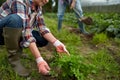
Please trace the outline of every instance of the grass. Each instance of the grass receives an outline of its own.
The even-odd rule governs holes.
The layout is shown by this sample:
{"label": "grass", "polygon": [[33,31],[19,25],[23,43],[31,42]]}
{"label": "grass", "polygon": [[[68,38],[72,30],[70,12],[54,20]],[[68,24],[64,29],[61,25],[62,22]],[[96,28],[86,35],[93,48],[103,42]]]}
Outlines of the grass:
{"label": "grass", "polygon": [[[95,70],[94,75],[93,73],[89,73],[89,75],[83,80],[120,80],[120,75],[119,77],[120,71],[120,64],[117,62],[120,62],[115,60],[114,53],[112,56],[111,53],[108,49],[108,47],[114,46],[119,52],[120,44],[120,39],[116,38],[117,39],[111,38],[113,39],[106,38],[106,36],[104,35],[105,37],[100,36],[100,34],[96,35],[96,36],[94,39],[94,40],[86,40],[82,37],[80,33],[76,34],[77,33],[70,33],[69,29],[67,28],[73,27],[77,28],[77,25],[75,19],[72,18],[73,14],[70,14],[66,13],[64,22],[63,23],[63,27],[60,33],[57,30],[57,15],[53,13],[46,13],[44,16],[46,25],[47,25],[56,38],[57,38],[66,45],[67,49],[69,50],[70,54],[77,56],[79,55],[83,57],[83,59],[92,64],[95,65],[94,71]],[[24,52],[28,54],[29,55],[29,59],[21,59],[21,60],[26,67],[31,71],[31,75],[30,76],[25,78],[23,77],[18,76],[12,69],[7,60],[7,53],[4,46],[0,46],[0,80],[58,80],[57,78],[53,78],[53,79],[49,77],[49,79],[46,77],[45,77],[38,73],[38,72],[34,57],[33,56],[29,50],[30,49],[24,49]],[[50,51],[45,48],[40,48],[40,50],[43,56],[47,61],[48,59],[49,64],[51,64],[51,61],[49,61],[48,57],[44,56],[49,54],[55,57],[54,53],[56,53],[54,49],[50,50]],[[94,14],[89,13],[91,14],[85,14],[87,15],[91,15],[95,17],[100,15],[99,13],[94,15]],[[92,43],[96,43],[101,43],[102,44],[95,46],[97,45]],[[89,71],[85,68],[83,68],[83,72],[85,71]],[[115,54],[118,56],[119,59],[120,54],[118,53]],[[99,18],[95,18],[95,20],[99,20]],[[107,44],[104,44],[104,41],[105,43],[107,39]],[[99,39],[98,42],[96,39]],[[93,41],[95,40],[97,42],[95,42]],[[85,65],[88,66],[90,65]],[[94,27],[93,25],[92,27]],[[109,46],[108,44],[109,42]],[[83,64],[82,62],[81,64]],[[96,69],[97,67],[97,71]],[[78,72],[77,74],[79,74]],[[62,78],[61,80],[63,80]],[[88,29],[89,31],[89,28]],[[51,67],[52,69],[52,66]],[[83,76],[84,78],[84,75]]]}

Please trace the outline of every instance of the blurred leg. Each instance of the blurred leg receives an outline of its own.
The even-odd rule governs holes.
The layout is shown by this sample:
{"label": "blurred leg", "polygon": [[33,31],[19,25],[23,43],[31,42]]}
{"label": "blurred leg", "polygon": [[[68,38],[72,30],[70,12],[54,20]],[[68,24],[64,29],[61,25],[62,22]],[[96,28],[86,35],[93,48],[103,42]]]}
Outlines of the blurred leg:
{"label": "blurred leg", "polygon": [[[74,10],[77,20],[78,19],[83,17],[83,10],[82,9],[80,0],[76,0],[76,4]],[[88,34],[88,33],[85,29],[85,27],[83,23],[84,22],[82,22],[78,20],[78,25],[80,29],[80,31],[84,34]]]}
{"label": "blurred leg", "polygon": [[58,20],[58,30],[59,32],[62,27],[62,23],[64,14],[66,9],[66,5],[68,5],[64,2],[60,2],[62,1],[60,0],[58,2],[58,14],[57,12]]}

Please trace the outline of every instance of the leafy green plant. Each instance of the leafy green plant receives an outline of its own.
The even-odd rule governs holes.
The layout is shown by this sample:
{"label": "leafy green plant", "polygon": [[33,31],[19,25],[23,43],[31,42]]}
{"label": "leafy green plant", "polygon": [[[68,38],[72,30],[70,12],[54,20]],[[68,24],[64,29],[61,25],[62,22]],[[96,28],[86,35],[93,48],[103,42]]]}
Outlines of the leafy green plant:
{"label": "leafy green plant", "polygon": [[58,71],[56,71],[55,69],[54,74],[53,76],[57,75],[55,76],[58,77],[58,79],[63,80],[84,80],[90,75],[88,74],[96,73],[96,67],[92,64],[91,64],[86,61],[85,60],[82,56],[79,55],[75,56],[77,55],[73,55],[69,56],[62,56],[62,58],[58,58],[52,63],[50,64],[53,66],[58,67],[56,68],[60,70]]}
{"label": "leafy green plant", "polygon": [[120,37],[120,32],[119,34],[120,30],[119,28],[115,28],[114,25],[110,25],[106,30],[107,35],[110,37]]}
{"label": "leafy green plant", "polygon": [[95,35],[92,40],[92,43],[95,44],[102,44],[107,43],[108,39],[107,35],[103,33],[99,33],[101,34],[95,34]]}
{"label": "leafy green plant", "polygon": [[120,37],[120,27],[119,29],[120,20],[119,15],[116,13],[109,13],[109,16],[108,13],[106,13],[102,14],[104,13],[97,14],[99,13],[94,13],[91,15],[93,18],[94,22],[93,26],[90,27],[92,27],[91,30],[92,32],[97,33],[104,33],[102,32],[108,33],[106,34],[110,37]]}

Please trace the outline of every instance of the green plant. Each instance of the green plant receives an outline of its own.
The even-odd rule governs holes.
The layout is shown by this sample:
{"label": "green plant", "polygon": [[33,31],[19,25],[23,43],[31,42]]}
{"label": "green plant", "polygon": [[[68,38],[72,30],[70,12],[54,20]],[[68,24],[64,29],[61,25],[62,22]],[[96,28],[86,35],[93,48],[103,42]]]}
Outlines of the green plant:
{"label": "green plant", "polygon": [[107,35],[110,37],[118,37],[119,39],[120,36],[119,31],[120,33],[120,29],[119,28],[115,28],[114,25],[110,25],[106,30]]}
{"label": "green plant", "polygon": [[[100,50],[95,53],[92,53],[91,58],[89,55],[89,60],[90,58],[89,62],[90,61],[95,65],[97,66],[97,69],[99,73],[95,74],[97,76],[102,78],[98,80],[120,80],[118,79],[119,73],[120,66],[119,68],[119,66],[114,59],[113,56],[110,55],[107,50],[103,49],[104,50]],[[113,79],[111,78],[114,77]],[[99,79],[94,79],[97,80]],[[108,78],[110,79],[107,79]]]}
{"label": "green plant", "polygon": [[92,64],[91,64],[86,61],[85,60],[82,56],[78,55],[72,55],[68,56],[62,56],[62,58],[58,58],[52,63],[50,64],[53,66],[58,67],[56,68],[60,70],[58,71],[55,70],[54,73],[53,77],[54,76],[56,75],[57,78],[58,76],[58,79],[63,80],[85,80],[88,76],[89,74],[96,73],[96,67]]}
{"label": "green plant", "polygon": [[116,38],[114,39],[116,43],[120,48],[120,38]]}
{"label": "green plant", "polygon": [[99,33],[101,34],[95,34],[95,35],[92,40],[92,43],[97,45],[98,44],[102,44],[107,43],[108,39],[107,35],[103,33]]}

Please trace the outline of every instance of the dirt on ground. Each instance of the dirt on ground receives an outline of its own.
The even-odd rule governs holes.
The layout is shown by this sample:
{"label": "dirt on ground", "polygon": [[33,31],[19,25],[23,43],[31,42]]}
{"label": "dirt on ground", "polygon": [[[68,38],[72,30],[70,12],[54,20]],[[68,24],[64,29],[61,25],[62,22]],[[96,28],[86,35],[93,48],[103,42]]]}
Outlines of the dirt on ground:
{"label": "dirt on ground", "polygon": [[84,54],[87,52],[85,51],[90,52],[88,51],[93,51],[103,48],[103,47],[107,49],[109,54],[113,57],[118,64],[120,64],[120,57],[119,52],[120,54],[120,48],[117,47],[119,46],[115,43],[114,42],[110,44],[112,45],[108,46],[110,45],[107,46],[103,44],[99,45],[94,45],[90,43],[90,39],[91,41],[92,39],[94,35],[94,34],[89,35],[85,35],[81,34],[80,30],[77,28],[75,28],[68,26],[65,27],[70,27],[68,29],[70,33],[75,33],[77,36],[79,34],[82,40],[83,45],[84,44],[80,49],[80,51]]}

